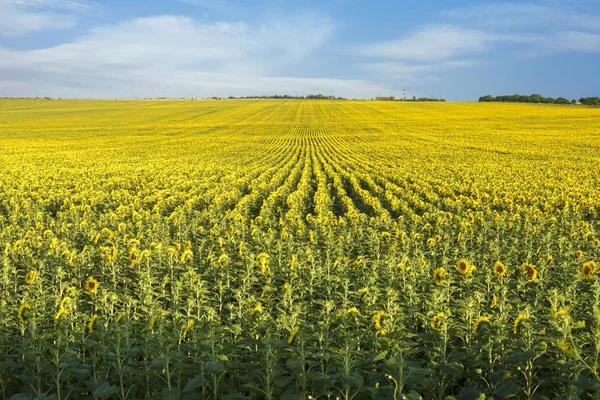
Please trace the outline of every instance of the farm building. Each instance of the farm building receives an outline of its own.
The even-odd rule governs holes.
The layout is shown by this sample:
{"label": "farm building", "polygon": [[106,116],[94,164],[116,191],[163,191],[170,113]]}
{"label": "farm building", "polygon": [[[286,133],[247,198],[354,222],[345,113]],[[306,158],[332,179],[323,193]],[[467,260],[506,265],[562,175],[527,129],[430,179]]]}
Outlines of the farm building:
{"label": "farm building", "polygon": [[389,96],[385,97],[376,97],[375,100],[382,101],[396,101],[397,99],[397,97],[395,96]]}

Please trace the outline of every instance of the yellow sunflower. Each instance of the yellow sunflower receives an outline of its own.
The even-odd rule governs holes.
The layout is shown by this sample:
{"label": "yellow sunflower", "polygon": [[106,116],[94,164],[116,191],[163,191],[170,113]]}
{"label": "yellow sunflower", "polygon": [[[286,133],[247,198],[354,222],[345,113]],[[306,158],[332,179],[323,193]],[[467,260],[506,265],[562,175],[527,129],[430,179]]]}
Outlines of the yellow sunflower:
{"label": "yellow sunflower", "polygon": [[28,303],[24,303],[19,307],[18,314],[18,319],[21,324],[25,323],[25,319],[26,319],[25,315],[25,311],[31,309],[31,305]]}
{"label": "yellow sunflower", "polygon": [[597,269],[597,265],[594,261],[590,261],[583,264],[581,272],[581,276],[584,280],[592,278],[595,273]]}
{"label": "yellow sunflower", "polygon": [[534,265],[528,263],[524,263],[523,262],[522,267],[524,270],[524,274],[527,279],[531,281],[535,280],[537,276],[537,271]]}
{"label": "yellow sunflower", "polygon": [[445,316],[446,315],[442,312],[440,312],[432,318],[430,325],[434,330],[440,330],[441,328],[441,321]]}
{"label": "yellow sunflower", "polygon": [[291,332],[288,338],[288,342],[287,340],[288,345],[293,343],[299,331],[299,326],[295,326]]}
{"label": "yellow sunflower", "polygon": [[500,261],[496,261],[493,268],[495,276],[503,277],[507,272],[507,269],[505,265],[501,262]]}
{"label": "yellow sunflower", "polygon": [[38,275],[38,272],[35,270],[30,270],[25,276],[25,282],[30,285],[34,283],[37,279]]}
{"label": "yellow sunflower", "polygon": [[446,270],[442,267],[438,267],[433,273],[433,278],[436,285],[441,285],[446,283],[448,281],[446,281],[448,274]]}
{"label": "yellow sunflower", "polygon": [[470,268],[469,262],[465,259],[462,259],[456,262],[456,268],[460,274],[461,273],[463,275],[467,275]]}
{"label": "yellow sunflower", "polygon": [[85,283],[86,289],[89,293],[96,293],[98,288],[98,281],[94,278],[91,275],[86,281]]}
{"label": "yellow sunflower", "polygon": [[481,316],[477,318],[473,325],[473,327],[472,331],[474,335],[477,335],[481,324],[484,323],[490,323],[490,318],[487,316]]}
{"label": "yellow sunflower", "polygon": [[516,334],[518,333],[519,327],[522,321],[528,318],[528,315],[525,313],[519,313],[513,324],[513,333]]}
{"label": "yellow sunflower", "polygon": [[97,314],[93,314],[90,318],[87,326],[89,334],[92,334],[94,331],[94,324],[98,316]]}

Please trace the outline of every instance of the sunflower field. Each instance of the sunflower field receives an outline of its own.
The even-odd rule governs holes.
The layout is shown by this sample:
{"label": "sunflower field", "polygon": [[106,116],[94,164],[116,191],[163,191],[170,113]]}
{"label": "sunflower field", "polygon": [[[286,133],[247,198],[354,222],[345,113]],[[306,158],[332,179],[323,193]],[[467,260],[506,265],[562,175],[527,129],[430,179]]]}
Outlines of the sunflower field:
{"label": "sunflower field", "polygon": [[417,103],[350,101],[92,101],[0,100],[0,399],[412,399],[593,398],[600,389],[600,155],[600,109],[577,106],[469,103]]}

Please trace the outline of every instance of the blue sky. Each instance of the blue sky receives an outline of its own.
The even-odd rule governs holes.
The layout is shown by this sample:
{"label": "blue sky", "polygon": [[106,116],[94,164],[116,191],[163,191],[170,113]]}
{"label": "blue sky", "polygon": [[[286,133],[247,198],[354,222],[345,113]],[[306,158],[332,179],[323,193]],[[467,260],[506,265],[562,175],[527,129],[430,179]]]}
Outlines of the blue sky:
{"label": "blue sky", "polygon": [[110,98],[155,97],[200,97],[236,95],[329,93],[350,98],[369,98],[379,95],[399,95],[405,88],[408,95],[443,97],[450,100],[474,100],[485,94],[539,93],[547,96],[575,98],[600,95],[600,0],[475,1],[471,0],[383,0],[377,1],[343,0],[267,0],[245,1],[223,0],[120,1],[58,0],[0,0],[0,96]]}

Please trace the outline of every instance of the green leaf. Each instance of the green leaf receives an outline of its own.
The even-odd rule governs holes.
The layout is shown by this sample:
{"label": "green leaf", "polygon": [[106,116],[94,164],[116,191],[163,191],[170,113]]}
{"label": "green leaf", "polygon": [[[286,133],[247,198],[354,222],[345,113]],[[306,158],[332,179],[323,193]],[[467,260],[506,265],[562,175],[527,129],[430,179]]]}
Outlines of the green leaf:
{"label": "green leaf", "polygon": [[387,356],[388,352],[386,349],[375,356],[372,361],[375,362],[383,360]]}
{"label": "green leaf", "polygon": [[9,400],[30,400],[31,398],[30,396],[23,394],[16,394],[9,398]]}
{"label": "green leaf", "polygon": [[216,374],[225,372],[226,370],[225,364],[220,360],[216,360],[218,361],[209,361],[204,364],[204,368],[207,372]]}
{"label": "green leaf", "polygon": [[297,394],[290,390],[283,392],[279,398],[281,400],[301,400],[305,398],[305,395],[301,393],[299,394]]}
{"label": "green leaf", "polygon": [[318,371],[311,371],[307,373],[307,377],[308,379],[313,381],[326,380],[330,379],[328,375],[322,372]]}
{"label": "green leaf", "polygon": [[285,376],[280,376],[275,379],[274,382],[274,386],[279,388],[283,388],[287,386],[291,383],[293,382],[293,378],[289,376],[287,376],[283,375]]}
{"label": "green leaf", "polygon": [[352,387],[359,388],[363,386],[364,382],[364,381],[363,377],[359,374],[355,373],[351,373],[351,374],[344,376],[341,377],[342,381]]}
{"label": "green leaf", "polygon": [[196,389],[206,384],[207,380],[203,378],[199,375],[197,375],[189,381],[188,382],[184,388],[183,392],[188,392]]}
{"label": "green leaf", "polygon": [[445,374],[454,377],[458,377],[462,375],[464,369],[463,365],[457,362],[452,362],[450,363],[443,363],[439,365],[439,369]]}
{"label": "green leaf", "polygon": [[181,391],[177,388],[173,388],[169,389],[165,387],[162,391],[162,399],[165,400],[179,400],[181,396]]}
{"label": "green leaf", "polygon": [[94,390],[93,394],[94,398],[102,399],[107,397],[117,392],[117,387],[113,385],[111,386],[109,382],[104,382],[101,384]]}
{"label": "green leaf", "polygon": [[456,397],[457,400],[478,400],[483,392],[477,389],[465,389],[460,392]]}
{"label": "green leaf", "polygon": [[298,372],[302,371],[304,364],[305,363],[301,360],[288,360],[286,363],[286,367],[290,370],[296,372]]}
{"label": "green leaf", "polygon": [[509,380],[505,382],[495,390],[495,395],[499,397],[508,397],[516,394],[522,392],[522,388],[514,382]]}

